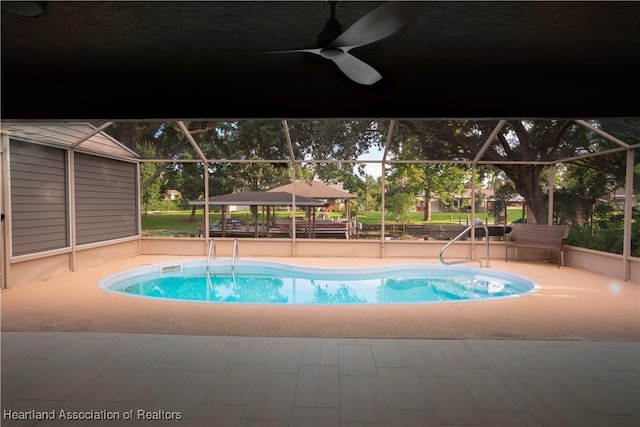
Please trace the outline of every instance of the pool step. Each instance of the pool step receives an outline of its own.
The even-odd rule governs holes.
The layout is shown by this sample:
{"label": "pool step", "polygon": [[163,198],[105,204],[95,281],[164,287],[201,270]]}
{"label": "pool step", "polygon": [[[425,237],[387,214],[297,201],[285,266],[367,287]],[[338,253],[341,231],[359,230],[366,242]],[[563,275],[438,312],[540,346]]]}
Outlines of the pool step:
{"label": "pool step", "polygon": [[181,265],[171,265],[167,266],[163,266],[161,267],[161,271],[162,273],[169,272],[181,271]]}

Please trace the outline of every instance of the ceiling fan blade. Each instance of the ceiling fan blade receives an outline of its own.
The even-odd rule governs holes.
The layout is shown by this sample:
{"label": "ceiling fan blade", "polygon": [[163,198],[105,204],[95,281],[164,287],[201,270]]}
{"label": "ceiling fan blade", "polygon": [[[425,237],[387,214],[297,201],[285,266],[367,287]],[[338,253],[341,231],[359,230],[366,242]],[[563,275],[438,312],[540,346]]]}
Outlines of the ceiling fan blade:
{"label": "ceiling fan blade", "polygon": [[329,57],[323,56],[333,61],[347,77],[356,82],[363,85],[372,85],[381,79],[383,77],[374,68],[347,52],[343,54],[335,57]]}
{"label": "ceiling fan blade", "polygon": [[309,53],[316,54],[321,56],[322,49],[318,48],[313,48],[309,49],[295,49],[289,50],[267,51],[263,51],[259,53],[272,54],[295,53]]}
{"label": "ceiling fan blade", "polygon": [[406,2],[388,1],[362,17],[353,24],[339,36],[335,40],[330,43],[328,47],[359,46],[372,43],[382,39],[396,32],[409,21],[411,4]]}

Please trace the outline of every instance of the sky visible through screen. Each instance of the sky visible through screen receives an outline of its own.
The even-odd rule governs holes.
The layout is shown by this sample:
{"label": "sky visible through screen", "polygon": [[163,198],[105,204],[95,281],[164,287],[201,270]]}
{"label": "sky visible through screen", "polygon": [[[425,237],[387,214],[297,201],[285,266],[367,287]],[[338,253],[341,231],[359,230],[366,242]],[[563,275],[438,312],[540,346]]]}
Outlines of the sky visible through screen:
{"label": "sky visible through screen", "polygon": [[[368,152],[363,155],[359,157],[359,160],[382,160],[383,154],[383,149],[372,147]],[[365,170],[367,174],[373,176],[376,180],[381,176],[381,163],[369,163],[365,165]]]}

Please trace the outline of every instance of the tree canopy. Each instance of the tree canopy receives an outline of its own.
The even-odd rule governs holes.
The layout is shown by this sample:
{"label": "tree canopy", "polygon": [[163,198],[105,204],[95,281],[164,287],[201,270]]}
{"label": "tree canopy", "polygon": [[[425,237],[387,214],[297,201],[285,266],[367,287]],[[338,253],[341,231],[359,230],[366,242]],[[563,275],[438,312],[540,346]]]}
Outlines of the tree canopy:
{"label": "tree canopy", "polygon": [[[605,148],[611,148],[611,144],[592,131],[572,120],[538,120],[534,121],[510,120],[498,134],[482,157],[484,161],[495,162],[495,167],[503,171],[514,184],[516,191],[523,196],[536,222],[543,224],[547,223],[548,209],[544,192],[546,184],[541,181],[541,175],[546,166],[544,162],[557,161],[579,155],[596,152]],[[498,121],[400,121],[397,136],[402,142],[410,138],[416,138],[423,148],[423,152],[433,159],[449,160],[474,159],[498,124]],[[619,161],[612,161],[612,169],[624,169],[624,164],[620,165]],[[628,131],[632,130],[637,134],[640,128],[626,127]]]}
{"label": "tree canopy", "polygon": [[[367,150],[384,147],[390,121],[378,120],[296,120],[288,122],[292,145],[290,151],[281,121],[248,120],[244,121],[192,121],[185,124],[209,161],[210,194],[214,195],[243,190],[263,190],[291,181],[290,163],[292,153],[297,162],[296,177],[344,182],[347,189],[355,193],[368,194],[372,186],[353,169],[357,161]],[[436,191],[445,199],[462,190],[460,186],[470,179],[467,166],[475,158],[498,124],[497,120],[398,120],[388,152],[390,159],[407,161],[403,164],[395,164],[388,172],[389,182],[396,186],[404,179],[403,191],[429,194]],[[545,163],[612,148],[614,144],[572,120],[508,120],[482,156],[482,161],[495,162],[494,167],[502,171],[524,198],[537,223],[547,223]],[[114,137],[133,149],[144,147],[143,154],[176,161],[155,164],[145,169],[142,179],[143,190],[160,178],[167,184],[179,186],[185,200],[201,197],[203,193],[204,164],[175,122],[116,123],[108,130]],[[607,187],[618,186],[624,182],[624,153],[613,153],[605,157],[590,157],[573,163],[578,166],[565,168],[566,183],[585,185],[594,191],[593,198]],[[640,142],[640,120],[607,120],[590,122],[631,143]],[[595,181],[608,183],[602,188],[595,188]],[[579,181],[579,173],[588,180]],[[446,164],[453,161],[464,165]]]}

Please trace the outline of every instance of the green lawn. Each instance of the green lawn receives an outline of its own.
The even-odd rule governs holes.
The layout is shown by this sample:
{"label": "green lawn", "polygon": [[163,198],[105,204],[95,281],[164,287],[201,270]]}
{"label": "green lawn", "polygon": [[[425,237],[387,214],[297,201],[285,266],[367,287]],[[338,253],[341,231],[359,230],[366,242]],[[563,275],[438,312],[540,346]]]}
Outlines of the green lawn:
{"label": "green lawn", "polygon": [[178,211],[172,211],[148,213],[141,218],[143,236],[197,236],[199,223],[203,221],[201,212],[197,217],[195,222],[188,222],[191,215],[191,210],[182,210]]}
{"label": "green lawn", "polygon": [[[409,212],[409,223],[418,224],[462,223],[465,224],[471,220],[471,212],[433,212],[431,221],[423,221],[424,212]],[[377,211],[369,211],[356,216],[358,221],[364,224],[381,224],[381,212]],[[522,208],[514,208],[507,211],[508,218],[507,223],[510,223],[522,217]],[[481,219],[489,223],[493,223],[493,215],[486,213],[476,213],[476,217]],[[395,222],[390,219],[390,216],[387,212],[386,223],[390,224]]]}
{"label": "green lawn", "polygon": [[[203,211],[197,211],[195,221],[190,223],[191,210],[186,210],[177,211],[155,212],[142,217],[142,226],[143,236],[197,236],[199,224],[204,224]],[[448,213],[438,212],[432,213],[432,222],[423,222],[423,212],[413,212],[409,214],[409,223],[420,224],[453,223],[461,223],[466,224],[470,217],[470,213],[460,212]],[[377,211],[368,211],[357,216],[357,221],[366,224],[377,225],[381,223],[381,213]],[[519,208],[508,209],[508,224],[522,217],[522,210]],[[232,212],[231,216],[245,222],[251,218],[249,212]],[[485,213],[477,213],[477,217],[493,224],[493,217]],[[210,213],[211,224],[220,220],[220,213]],[[282,211],[277,213],[278,217],[286,218],[290,213]],[[342,215],[338,212],[328,213],[333,219]],[[298,216],[303,217],[304,212],[298,212]],[[394,224],[388,218],[386,224]]]}

